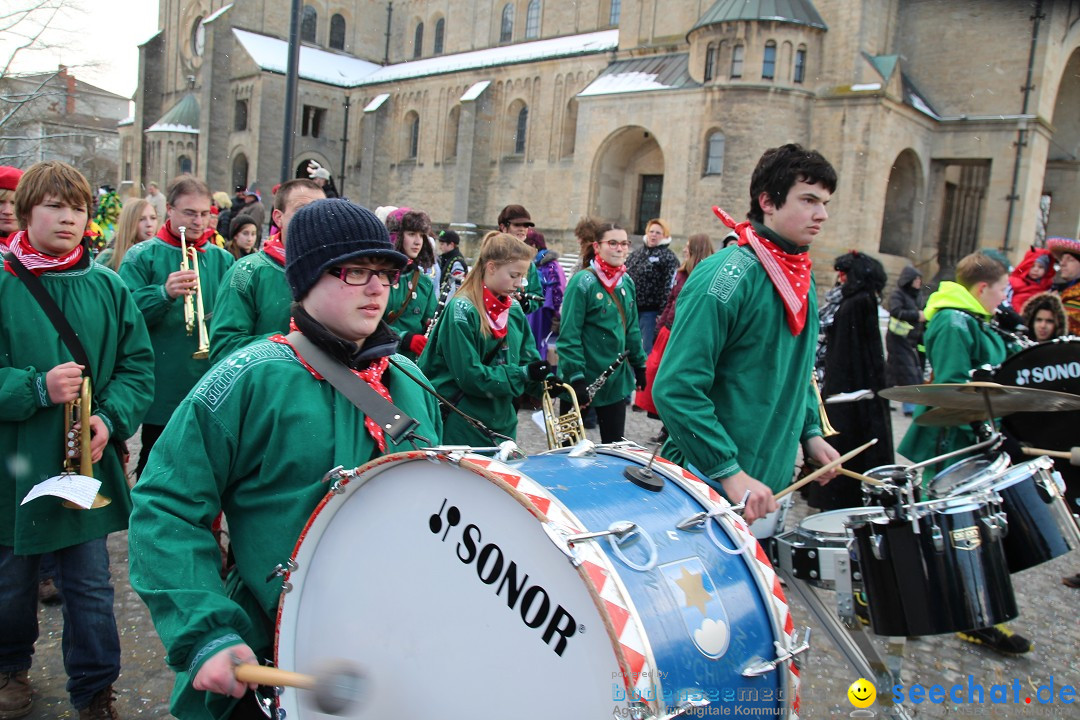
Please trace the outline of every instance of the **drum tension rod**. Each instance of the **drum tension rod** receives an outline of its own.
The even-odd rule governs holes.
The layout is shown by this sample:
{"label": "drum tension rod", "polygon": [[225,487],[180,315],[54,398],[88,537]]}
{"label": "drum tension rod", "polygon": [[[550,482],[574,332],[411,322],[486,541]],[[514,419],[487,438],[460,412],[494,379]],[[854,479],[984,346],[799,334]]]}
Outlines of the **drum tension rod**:
{"label": "drum tension rod", "polygon": [[740,502],[734,505],[718,506],[707,512],[704,511],[695,513],[676,524],[677,529],[687,531],[703,525],[710,518],[731,514],[738,514],[745,509],[745,504],[751,492],[747,491]]}
{"label": "drum tension rod", "polygon": [[[781,664],[809,650],[812,630],[808,625],[804,630],[802,642],[789,651],[778,641],[774,641],[774,646],[777,652],[777,656],[775,660],[761,662],[749,665],[741,671],[743,677],[756,677],[771,671]],[[798,642],[798,633],[793,634],[793,642]]]}

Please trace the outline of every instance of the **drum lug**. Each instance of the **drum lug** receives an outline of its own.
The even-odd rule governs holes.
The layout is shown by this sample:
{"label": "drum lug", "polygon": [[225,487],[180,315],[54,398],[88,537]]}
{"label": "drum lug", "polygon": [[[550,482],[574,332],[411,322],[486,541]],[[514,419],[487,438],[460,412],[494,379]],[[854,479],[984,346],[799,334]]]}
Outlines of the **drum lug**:
{"label": "drum lug", "polygon": [[344,494],[344,485],[354,476],[354,471],[345,469],[344,466],[339,465],[326,473],[322,479],[322,483],[331,483],[330,492],[336,495]]}
{"label": "drum lug", "polygon": [[[804,628],[803,641],[789,651],[778,641],[773,641],[777,654],[776,659],[770,661],[758,660],[747,666],[741,672],[742,677],[755,677],[763,675],[775,669],[780,665],[807,651],[810,647],[812,629],[808,626]],[[792,643],[798,643],[798,632],[793,635]]]}
{"label": "drum lug", "polygon": [[988,530],[992,539],[997,540],[1005,537],[1008,533],[1008,523],[1007,518],[1004,512],[999,511],[981,519]]}
{"label": "drum lug", "polygon": [[875,534],[870,539],[872,552],[876,560],[880,560],[884,559],[884,536]]}
{"label": "drum lug", "polygon": [[941,530],[937,525],[933,525],[930,533],[932,542],[935,552],[942,553],[945,546],[943,534]]}
{"label": "drum lug", "polygon": [[[266,581],[268,583],[278,577],[282,577],[288,573],[295,572],[298,568],[298,564],[291,558],[282,563],[276,565],[272,572],[267,576]],[[287,593],[292,590],[292,584],[287,581],[283,581],[282,592]]]}

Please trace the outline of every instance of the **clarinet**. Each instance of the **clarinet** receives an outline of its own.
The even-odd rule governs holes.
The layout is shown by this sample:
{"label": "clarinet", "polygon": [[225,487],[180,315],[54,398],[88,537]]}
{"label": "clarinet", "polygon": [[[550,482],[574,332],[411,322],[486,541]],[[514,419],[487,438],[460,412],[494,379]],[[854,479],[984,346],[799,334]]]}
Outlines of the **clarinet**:
{"label": "clarinet", "polygon": [[590,401],[594,396],[602,387],[629,355],[629,351],[625,351],[617,357],[615,361],[602,372],[587,388],[588,397]]}

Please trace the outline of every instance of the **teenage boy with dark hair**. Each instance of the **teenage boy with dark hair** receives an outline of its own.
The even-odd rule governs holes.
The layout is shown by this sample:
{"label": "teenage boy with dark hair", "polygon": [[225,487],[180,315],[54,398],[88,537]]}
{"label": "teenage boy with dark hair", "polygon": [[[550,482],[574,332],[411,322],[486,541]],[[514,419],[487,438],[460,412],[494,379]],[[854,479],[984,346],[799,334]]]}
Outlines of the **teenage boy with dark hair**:
{"label": "teenage boy with dark hair", "polygon": [[[971,370],[986,365],[999,365],[1013,348],[1009,348],[999,333],[990,328],[989,321],[1005,297],[1009,285],[1007,268],[984,252],[975,252],[961,259],[956,267],[956,282],[943,281],[927,301],[925,315],[928,321],[924,341],[935,384],[969,382]],[[926,427],[913,423],[897,449],[906,458],[918,462],[975,444],[977,440],[974,431],[968,427]],[[1029,652],[1033,647],[1031,642],[1002,625],[957,634],[972,643],[985,645],[1005,654],[1021,654]],[[923,468],[924,476],[932,477],[936,467]],[[926,411],[924,406],[915,409],[915,418]]]}
{"label": "teenage boy with dark hair", "polygon": [[210,329],[211,362],[215,362],[235,350],[276,333],[288,332],[291,295],[285,276],[287,241],[287,227],[293,215],[302,207],[326,196],[321,187],[309,179],[294,179],[281,184],[274,197],[273,222],[280,230],[265,240],[260,252],[253,253],[239,260],[226,272],[216,301]]}
{"label": "teenage boy with dark hair", "polygon": [[[313,510],[328,491],[319,476],[339,464],[358,465],[383,454],[411,448],[407,441],[396,445],[376,424],[310,366],[296,336],[301,335],[420,423],[416,432],[437,444],[441,431],[440,413],[433,398],[389,361],[398,339],[381,320],[391,286],[407,259],[392,248],[386,228],[371,212],[341,199],[323,199],[301,208],[290,221],[286,274],[294,301],[292,310],[297,332],[260,341],[235,352],[214,368],[180,405],[153,452],[144,477],[136,485],[130,535],[131,583],[146,602],[177,676],[171,710],[179,718],[261,717],[247,685],[234,680],[234,665],[272,656],[281,579],[267,582],[266,571],[290,555]],[[213,522],[222,510],[228,521],[236,566],[223,586]],[[422,378],[416,366],[398,354],[393,361]]]}
{"label": "teenage boy with dark hair", "polygon": [[209,227],[211,192],[203,181],[190,175],[182,175],[171,181],[166,194],[166,220],[154,238],[134,245],[125,255],[118,272],[130,289],[146,322],[155,354],[155,395],[143,425],[141,437],[142,447],[136,471],[137,476],[141,475],[152,447],[180,401],[210,367],[209,360],[193,358],[200,341],[198,327],[190,335],[186,329],[184,299],[187,295],[196,300],[196,274],[194,270],[181,270],[181,240],[179,228],[184,227],[189,257],[197,256],[203,304],[207,315],[212,315],[223,275],[234,262],[232,254],[212,243],[214,232]]}
{"label": "teenage boy with dark hair", "polygon": [[[113,590],[109,578],[108,534],[126,529],[131,505],[123,467],[122,442],[135,432],[153,396],[153,354],[143,319],[127,287],[111,270],[92,261],[83,239],[92,197],[87,180],[74,168],[62,162],[45,162],[32,166],[22,177],[15,195],[16,214],[23,230],[13,235],[0,277],[0,453],[0,483],[5,488],[0,513],[0,718],[17,718],[31,712],[31,691],[28,675],[37,635],[38,570],[42,554],[51,553],[56,559],[56,579],[64,604],[63,650],[68,692],[80,718],[116,718],[112,688],[120,673],[120,647],[113,607]],[[102,482],[100,493],[112,500],[109,505],[91,510],[68,509],[54,496],[19,504],[33,486],[63,472],[66,404],[79,397],[84,377],[89,378],[91,393],[90,442],[94,477]],[[15,275],[17,263],[27,268],[76,334],[71,349],[27,285],[35,280]],[[85,353],[85,364],[77,364],[71,357]]]}
{"label": "teenage boy with dark hair", "polygon": [[[528,231],[535,227],[530,214],[524,206],[516,204],[511,204],[504,207],[500,212],[497,219],[497,226],[500,231],[514,236],[523,242],[527,240]],[[527,315],[543,306],[543,290],[538,271],[535,265],[530,265],[527,277],[527,284],[522,288],[523,294],[518,301],[524,311]]]}
{"label": "teenage boy with dark hair", "polygon": [[[726,248],[701,262],[687,281],[676,303],[676,318],[655,385],[664,388],[653,400],[670,435],[661,455],[684,466],[693,466],[710,484],[736,503],[749,491],[745,515],[749,523],[777,509],[773,494],[790,483],[800,441],[806,455],[824,464],[838,458],[838,453],[823,439],[816,397],[810,384],[818,334],[817,298],[807,250],[828,218],[826,207],[837,185],[836,171],[821,154],[791,144],[765,151],[751,179],[749,221],[738,224],[718,207],[713,210],[739,234],[739,245]],[[836,473],[827,473],[823,483]]]}

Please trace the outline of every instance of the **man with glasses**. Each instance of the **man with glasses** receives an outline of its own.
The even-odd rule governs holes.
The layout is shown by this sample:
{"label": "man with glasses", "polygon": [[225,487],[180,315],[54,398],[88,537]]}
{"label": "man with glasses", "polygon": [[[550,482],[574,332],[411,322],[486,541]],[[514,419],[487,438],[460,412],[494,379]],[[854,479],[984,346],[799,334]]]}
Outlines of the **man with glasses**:
{"label": "man with glasses", "polygon": [[[267,581],[268,570],[289,557],[313,510],[328,491],[322,475],[337,465],[355,467],[383,454],[412,449],[407,441],[397,444],[309,365],[299,344],[301,335],[420,423],[416,433],[438,444],[442,426],[433,397],[397,367],[423,379],[417,367],[396,352],[398,339],[382,320],[390,289],[406,263],[406,256],[394,250],[386,228],[370,211],[340,199],[322,199],[301,208],[290,221],[286,275],[294,301],[291,312],[296,330],[240,348],[217,365],[180,405],[156,447],[146,473],[134,490],[130,536],[131,582],[147,604],[177,676],[171,711],[176,717],[237,718],[262,717],[250,685],[234,680],[234,666],[272,657],[275,619],[282,590],[281,577]],[[222,585],[212,524],[219,511],[228,519],[236,565]]]}
{"label": "man with glasses", "polygon": [[155,358],[155,395],[142,427],[142,448],[136,472],[139,477],[145,468],[149,453],[178,404],[210,367],[209,360],[192,358],[201,340],[198,327],[190,334],[186,327],[184,298],[190,296],[194,302],[197,289],[195,269],[181,270],[181,226],[189,249],[189,259],[197,255],[199,283],[206,316],[212,313],[222,278],[234,261],[233,255],[212,243],[213,231],[209,226],[211,195],[209,188],[203,181],[190,175],[181,175],[171,182],[166,193],[166,221],[151,240],[136,244],[126,253],[119,269],[120,276],[131,290],[148,327]]}
{"label": "man with glasses", "polygon": [[[528,211],[522,205],[512,204],[504,207],[499,214],[497,222],[499,231],[512,235],[525,242],[529,230],[535,226]],[[516,296],[524,312],[528,314],[543,306],[543,289],[535,263],[529,266],[526,286],[522,288],[522,294]]]}

